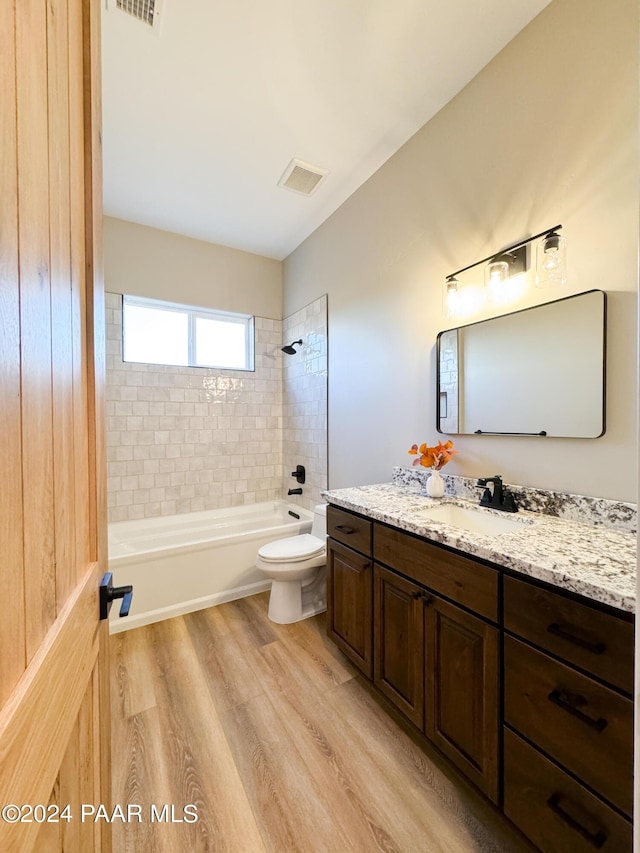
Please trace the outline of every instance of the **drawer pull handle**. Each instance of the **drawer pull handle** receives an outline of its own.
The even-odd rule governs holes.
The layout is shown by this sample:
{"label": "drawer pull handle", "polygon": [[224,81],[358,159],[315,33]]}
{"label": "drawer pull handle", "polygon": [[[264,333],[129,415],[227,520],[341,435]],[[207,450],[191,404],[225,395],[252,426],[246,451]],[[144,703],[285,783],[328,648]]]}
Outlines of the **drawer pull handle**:
{"label": "drawer pull handle", "polygon": [[548,626],[547,631],[553,635],[570,642],[594,654],[599,655],[603,653],[606,649],[606,645],[600,642],[594,643],[584,639],[564,629],[557,623],[553,623]]}
{"label": "drawer pull handle", "polygon": [[337,525],[336,524],[335,529],[340,531],[348,535],[358,532],[354,528],[344,525]]}
{"label": "drawer pull handle", "polygon": [[601,848],[607,840],[607,836],[605,832],[600,830],[595,833],[591,832],[560,806],[561,795],[555,792],[547,801],[548,807],[565,823],[580,834],[583,838],[597,849]]}
{"label": "drawer pull handle", "polygon": [[568,691],[553,690],[548,696],[549,701],[571,714],[585,724],[599,732],[603,731],[608,724],[607,720],[600,718],[596,720],[579,710],[579,708],[588,704],[586,699],[578,694],[572,693]]}

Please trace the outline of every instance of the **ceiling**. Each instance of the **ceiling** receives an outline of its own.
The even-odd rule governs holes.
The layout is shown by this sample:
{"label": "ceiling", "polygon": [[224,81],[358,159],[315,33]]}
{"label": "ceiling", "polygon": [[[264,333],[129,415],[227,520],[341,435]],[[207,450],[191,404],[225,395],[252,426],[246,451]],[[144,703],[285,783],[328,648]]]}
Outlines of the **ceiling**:
{"label": "ceiling", "polygon": [[[116,0],[107,0],[103,17],[103,90],[104,208],[107,215],[279,259],[286,257],[497,54],[550,0],[270,0],[163,0],[158,31],[116,9]],[[307,197],[276,185],[292,157],[300,159],[329,172],[313,194]]]}

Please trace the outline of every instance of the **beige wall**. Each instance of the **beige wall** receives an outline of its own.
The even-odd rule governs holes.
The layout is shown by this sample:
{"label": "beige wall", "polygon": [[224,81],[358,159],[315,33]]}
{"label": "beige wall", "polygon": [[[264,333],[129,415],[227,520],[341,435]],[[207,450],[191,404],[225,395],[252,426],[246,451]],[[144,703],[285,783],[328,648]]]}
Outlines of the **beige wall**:
{"label": "beige wall", "polygon": [[272,259],[105,216],[104,227],[105,287],[109,291],[142,296],[255,315],[278,320],[282,319],[282,262]]}
{"label": "beige wall", "polygon": [[442,285],[445,275],[518,240],[562,222],[568,245],[568,285],[558,293],[533,289],[514,309],[594,288],[607,290],[609,318],[607,434],[593,440],[462,437],[455,440],[460,453],[450,471],[471,476],[501,473],[509,482],[632,501],[636,501],[636,318],[638,234],[638,10],[636,0],[555,0],[481,72],[481,73],[285,261],[285,313],[291,313],[327,291],[331,334],[329,365],[329,482],[330,488],[390,480],[392,465],[408,465],[407,448],[414,442],[435,441],[435,343],[437,332],[453,324],[442,318]]}

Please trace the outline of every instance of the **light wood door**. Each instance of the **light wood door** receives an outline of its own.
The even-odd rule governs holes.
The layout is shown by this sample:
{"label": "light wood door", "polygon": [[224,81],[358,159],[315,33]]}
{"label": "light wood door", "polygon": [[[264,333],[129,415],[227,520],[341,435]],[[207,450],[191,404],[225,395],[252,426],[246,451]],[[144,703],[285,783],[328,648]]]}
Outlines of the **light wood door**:
{"label": "light wood door", "polygon": [[[109,752],[107,622],[99,623],[98,586],[106,565],[103,415],[103,298],[101,276],[101,200],[98,0],[1,0],[0,5],[0,443],[0,526],[2,597],[0,628],[0,805],[15,805],[0,818],[0,851],[109,851],[109,825],[80,819],[80,803],[109,805]],[[55,814],[68,803],[67,819]]]}

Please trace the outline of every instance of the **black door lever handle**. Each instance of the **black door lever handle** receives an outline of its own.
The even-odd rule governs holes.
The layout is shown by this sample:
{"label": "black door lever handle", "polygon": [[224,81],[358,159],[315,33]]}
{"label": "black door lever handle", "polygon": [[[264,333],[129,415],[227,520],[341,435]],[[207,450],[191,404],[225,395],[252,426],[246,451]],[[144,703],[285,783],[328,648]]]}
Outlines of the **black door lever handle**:
{"label": "black door lever handle", "polygon": [[132,601],[133,589],[133,585],[128,585],[117,587],[113,587],[113,577],[111,572],[107,572],[103,577],[100,586],[100,620],[107,619],[113,600],[118,599],[123,599],[119,614],[120,618],[128,616]]}

